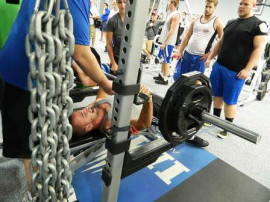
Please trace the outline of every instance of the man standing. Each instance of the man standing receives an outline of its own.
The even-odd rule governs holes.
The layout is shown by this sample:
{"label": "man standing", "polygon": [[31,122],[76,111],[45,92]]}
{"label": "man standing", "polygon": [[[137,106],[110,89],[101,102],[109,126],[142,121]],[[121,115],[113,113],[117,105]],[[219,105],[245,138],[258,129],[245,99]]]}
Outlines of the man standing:
{"label": "man standing", "polygon": [[160,50],[158,57],[162,60],[162,66],[161,73],[156,77],[152,77],[155,79],[155,83],[164,85],[168,85],[168,78],[171,59],[171,54],[172,56],[173,49],[176,43],[177,37],[177,33],[179,25],[180,19],[180,14],[177,10],[179,4],[179,0],[169,0],[168,5],[169,12],[168,12],[165,23],[162,29],[161,35],[159,41],[161,43]]}
{"label": "man standing", "polygon": [[[219,117],[223,106],[223,102],[225,103],[224,110],[226,120],[232,122],[236,113],[236,106],[238,98],[246,78],[249,76],[250,72],[259,60],[264,51],[267,38],[267,24],[253,15],[253,10],[256,5],[256,0],[239,0],[238,13],[239,18],[229,21],[224,29],[224,34],[215,46],[213,50],[205,62],[205,66],[208,67],[211,59],[215,57],[218,54],[217,62],[213,65],[213,69],[211,73],[210,77],[214,99],[214,115]],[[228,136],[227,131],[221,131],[217,137],[224,138]]]}
{"label": "man standing", "polygon": [[[29,136],[31,132],[31,125],[28,118],[28,108],[30,104],[30,94],[27,81],[29,70],[29,59],[26,54],[25,47],[25,39],[29,29],[31,16],[35,6],[35,1],[22,1],[21,8],[10,32],[10,34],[4,46],[0,52],[0,77],[5,81],[5,87],[3,95],[2,126],[3,126],[3,156],[11,158],[20,158],[24,159],[25,170],[28,183],[30,186],[31,178],[29,168],[31,155],[31,151],[29,147]],[[89,47],[89,28],[90,2],[83,0],[71,1],[73,0],[68,0],[68,3],[73,20],[73,27],[75,42],[74,52],[72,57],[89,77],[90,77],[102,87],[107,93],[112,94],[112,82],[108,80],[100,68],[96,59]],[[16,59],[14,59],[14,55],[16,55]]]}
{"label": "man standing", "polygon": [[[110,12],[110,10],[108,8],[108,3],[104,3],[103,6],[104,6],[101,17],[102,22],[101,25],[100,30],[101,28],[101,36],[100,41],[103,41],[103,35],[107,34],[106,33],[106,28],[108,19]],[[106,50],[106,47],[105,48]]]}
{"label": "man standing", "polygon": [[146,55],[146,60],[150,61],[152,47],[154,38],[156,35],[160,26],[164,24],[164,21],[158,21],[157,18],[158,18],[157,11],[153,11],[151,15],[151,19],[147,22],[145,32],[146,39],[143,44],[143,51]]}
{"label": "man standing", "polygon": [[118,6],[116,0],[114,0],[112,3],[112,10],[111,8],[110,13],[108,19],[108,20],[112,17],[117,13],[119,12]]}
{"label": "man standing", "polygon": [[95,44],[96,34],[96,28],[94,24],[94,20],[98,19],[99,17],[99,12],[97,8],[94,0],[89,1],[91,2],[90,13],[90,39],[92,40],[90,40],[92,44],[92,46],[93,48]]}
{"label": "man standing", "polygon": [[108,22],[107,26],[106,43],[110,60],[111,66],[111,73],[115,73],[118,69],[118,64],[120,53],[121,40],[122,36],[122,32],[124,28],[124,20],[126,4],[126,0],[117,0],[118,8],[119,8],[119,12],[112,17]]}
{"label": "man standing", "polygon": [[182,64],[181,65],[180,75],[188,72],[195,71],[199,71],[204,73],[205,69],[204,63],[210,53],[210,48],[213,42],[216,35],[216,33],[220,39],[223,33],[223,26],[220,20],[214,14],[216,7],[218,3],[218,0],[205,0],[205,7],[204,14],[192,21],[190,26],[180,46],[178,54],[178,59],[183,59],[178,61]]}

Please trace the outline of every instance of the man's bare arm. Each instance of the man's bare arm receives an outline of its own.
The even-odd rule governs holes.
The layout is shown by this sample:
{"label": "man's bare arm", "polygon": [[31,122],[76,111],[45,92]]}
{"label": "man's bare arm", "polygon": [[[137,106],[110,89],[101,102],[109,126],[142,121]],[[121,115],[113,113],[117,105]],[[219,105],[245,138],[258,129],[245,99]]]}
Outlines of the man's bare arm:
{"label": "man's bare arm", "polygon": [[177,28],[179,27],[180,16],[178,15],[174,15],[171,19],[171,26],[170,30],[167,35],[165,40],[163,42],[161,46],[161,50],[163,47],[163,50],[166,44],[167,46],[167,43],[175,31],[176,32],[177,32]]}
{"label": "man's bare arm", "polygon": [[252,69],[257,63],[260,59],[264,51],[266,42],[267,42],[267,36],[265,35],[261,35],[259,36],[255,36],[253,42],[253,50],[249,60],[245,68],[239,72],[237,76],[238,76],[239,79],[246,79],[249,75],[249,74]]}
{"label": "man's bare arm", "polygon": [[138,119],[132,119],[130,122],[130,124],[136,128],[138,130],[142,130],[147,128],[151,125],[153,113],[153,109],[152,96],[149,89],[146,87],[142,85],[140,89],[140,92],[148,96],[149,98],[148,102],[143,104],[143,106]]}
{"label": "man's bare arm", "polygon": [[113,32],[111,32],[107,31],[106,34],[106,43],[109,59],[110,57],[110,61],[112,66],[111,69],[115,71],[118,70],[118,65],[115,60],[114,58],[113,49],[112,43],[113,39]]}
{"label": "man's bare arm", "polygon": [[99,86],[103,88],[108,94],[114,94],[114,92],[112,90],[112,81],[108,80],[107,78],[102,71],[95,57],[91,51],[89,46],[79,45],[76,44],[75,46],[75,50],[73,56],[73,58],[76,62],[88,76],[96,82],[97,82]]}

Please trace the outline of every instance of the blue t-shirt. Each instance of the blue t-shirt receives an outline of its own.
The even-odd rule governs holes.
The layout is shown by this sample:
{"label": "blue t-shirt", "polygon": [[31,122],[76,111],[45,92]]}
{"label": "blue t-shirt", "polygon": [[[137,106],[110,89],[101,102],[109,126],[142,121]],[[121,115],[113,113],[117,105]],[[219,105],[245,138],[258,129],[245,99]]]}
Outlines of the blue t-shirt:
{"label": "blue t-shirt", "polygon": [[[4,46],[0,51],[0,77],[6,82],[10,84],[23,89],[28,90],[27,82],[27,78],[29,71],[29,60],[25,52],[25,38],[29,30],[29,25],[35,3],[35,1],[28,0],[24,0],[22,3],[21,8],[15,21],[13,25],[9,36]],[[75,39],[75,43],[81,45],[90,45],[89,36],[89,23],[90,5],[89,1],[83,0],[68,0],[70,12],[73,18],[73,30]],[[41,0],[41,5],[43,5],[43,0]]]}
{"label": "blue t-shirt", "polygon": [[107,8],[106,10],[105,8],[105,14],[102,14],[101,19],[102,21],[107,22],[110,12],[111,11]]}

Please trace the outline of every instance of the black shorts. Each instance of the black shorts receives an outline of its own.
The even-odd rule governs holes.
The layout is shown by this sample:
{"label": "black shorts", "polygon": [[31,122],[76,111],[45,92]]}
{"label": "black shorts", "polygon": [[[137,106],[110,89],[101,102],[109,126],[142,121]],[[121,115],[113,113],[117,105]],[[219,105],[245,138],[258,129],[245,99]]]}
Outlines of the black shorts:
{"label": "black shorts", "polygon": [[28,119],[28,110],[30,103],[30,92],[24,90],[6,83],[5,82],[5,87],[3,96],[2,111],[2,117],[3,139],[3,156],[11,158],[31,158],[31,152],[29,146],[29,137],[31,130],[31,125]]}

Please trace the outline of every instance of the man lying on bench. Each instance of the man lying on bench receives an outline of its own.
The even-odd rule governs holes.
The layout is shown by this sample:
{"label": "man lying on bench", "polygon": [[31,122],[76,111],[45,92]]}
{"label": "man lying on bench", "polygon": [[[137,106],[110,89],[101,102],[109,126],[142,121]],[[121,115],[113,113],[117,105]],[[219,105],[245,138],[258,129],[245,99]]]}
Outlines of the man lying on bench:
{"label": "man lying on bench", "polygon": [[[97,129],[103,132],[107,132],[111,127],[111,122],[110,118],[112,115],[112,108],[113,98],[114,97],[110,96],[106,98],[97,98],[95,102],[80,110],[75,111],[70,117],[70,122],[73,128],[73,134],[81,136],[88,133],[92,130]],[[138,131],[148,128],[151,125],[153,113],[153,109],[152,96],[149,89],[141,84],[140,92],[148,96],[148,102],[144,103],[142,108],[138,119],[131,119],[130,123],[131,125],[130,132],[133,134],[138,134]]]}

